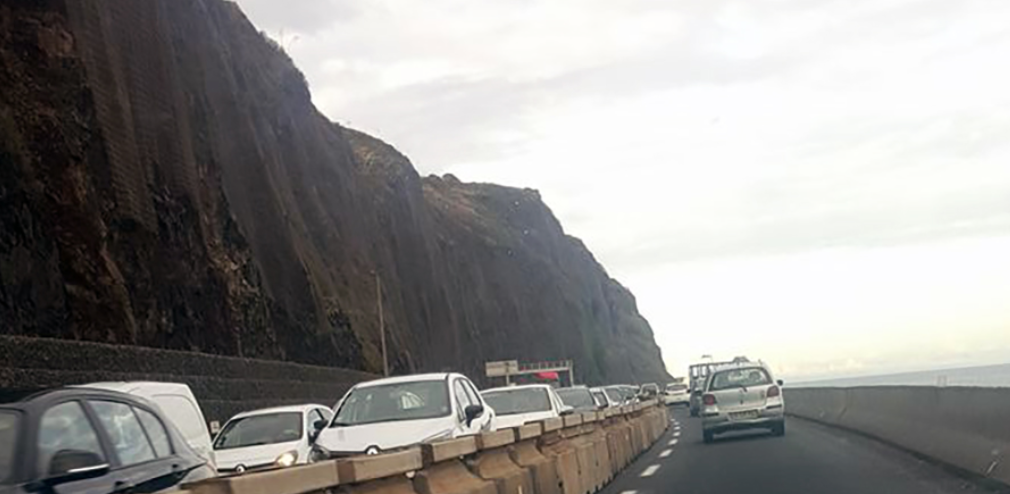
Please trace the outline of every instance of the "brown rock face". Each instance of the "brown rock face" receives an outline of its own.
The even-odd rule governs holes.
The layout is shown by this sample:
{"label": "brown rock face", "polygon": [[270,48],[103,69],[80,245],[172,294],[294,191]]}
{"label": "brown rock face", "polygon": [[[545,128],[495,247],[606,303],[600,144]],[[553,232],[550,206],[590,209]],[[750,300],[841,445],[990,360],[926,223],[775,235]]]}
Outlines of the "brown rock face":
{"label": "brown rock face", "polygon": [[392,366],[397,372],[454,368],[478,377],[486,359],[575,359],[577,378],[587,382],[657,380],[667,377],[649,325],[637,312],[632,295],[607,275],[580,241],[568,236],[535,191],[431,177],[421,179],[407,159],[386,143],[329,122],[312,107],[305,80],[286,55],[256,31],[234,4],[218,0],[54,1],[5,3],[0,8],[0,277],[0,332],[207,352],[377,371],[381,369],[374,272],[381,276]]}

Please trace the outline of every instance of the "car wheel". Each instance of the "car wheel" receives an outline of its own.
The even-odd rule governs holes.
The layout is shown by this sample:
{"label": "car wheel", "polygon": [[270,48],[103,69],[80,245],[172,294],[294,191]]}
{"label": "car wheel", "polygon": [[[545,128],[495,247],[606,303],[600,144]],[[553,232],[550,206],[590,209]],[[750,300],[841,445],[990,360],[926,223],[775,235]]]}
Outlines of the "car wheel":
{"label": "car wheel", "polygon": [[785,421],[772,425],[772,431],[773,435],[780,437],[785,435]]}
{"label": "car wheel", "polygon": [[710,431],[703,431],[703,439],[705,444],[710,444],[715,441],[714,440],[714,433]]}

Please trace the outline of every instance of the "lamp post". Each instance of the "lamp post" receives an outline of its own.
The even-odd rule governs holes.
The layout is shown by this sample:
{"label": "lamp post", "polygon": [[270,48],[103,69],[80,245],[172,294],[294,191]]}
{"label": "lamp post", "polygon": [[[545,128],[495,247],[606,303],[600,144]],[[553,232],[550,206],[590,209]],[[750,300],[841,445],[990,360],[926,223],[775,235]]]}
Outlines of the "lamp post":
{"label": "lamp post", "polygon": [[378,272],[376,269],[373,273],[375,277],[376,285],[376,294],[379,326],[382,357],[383,363],[383,376],[388,378],[389,372],[387,353],[386,338],[384,326],[384,318],[381,287],[381,280]]}

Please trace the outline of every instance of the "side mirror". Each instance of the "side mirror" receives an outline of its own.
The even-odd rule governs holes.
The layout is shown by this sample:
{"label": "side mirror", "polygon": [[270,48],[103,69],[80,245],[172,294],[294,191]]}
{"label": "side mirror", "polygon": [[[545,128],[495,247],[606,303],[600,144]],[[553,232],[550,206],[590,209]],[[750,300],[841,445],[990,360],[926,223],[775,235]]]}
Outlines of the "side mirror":
{"label": "side mirror", "polygon": [[574,408],[570,406],[566,405],[560,409],[560,415],[563,416],[570,415],[574,413]]}
{"label": "side mirror", "polygon": [[321,432],[327,426],[329,421],[322,419],[314,421],[312,425],[312,430],[309,435],[309,441],[310,443],[314,442]]}
{"label": "side mirror", "polygon": [[475,419],[481,416],[484,411],[484,407],[480,405],[469,405],[464,409],[464,413],[466,420],[466,425],[469,427]]}
{"label": "side mirror", "polygon": [[92,452],[73,450],[60,450],[50,460],[49,476],[43,480],[44,484],[51,487],[65,483],[101,477],[108,474],[111,466],[103,460],[100,456]]}
{"label": "side mirror", "polygon": [[783,386],[784,383],[783,380],[779,379],[778,381],[777,379],[777,383],[779,386]]}

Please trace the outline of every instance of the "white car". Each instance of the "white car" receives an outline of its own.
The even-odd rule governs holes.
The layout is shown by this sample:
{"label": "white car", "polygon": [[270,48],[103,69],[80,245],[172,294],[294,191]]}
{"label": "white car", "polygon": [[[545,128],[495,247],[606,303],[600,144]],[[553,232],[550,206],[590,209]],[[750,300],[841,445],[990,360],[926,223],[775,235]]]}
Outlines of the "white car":
{"label": "white car", "polygon": [[604,408],[611,408],[620,406],[623,402],[618,400],[617,395],[608,394],[607,389],[603,387],[590,388],[590,390],[597,402],[597,403],[602,404]]}
{"label": "white car", "polygon": [[312,460],[385,452],[439,439],[459,437],[492,430],[494,412],[484,401],[471,381],[463,375],[455,373],[434,373],[382,379],[357,384],[347,392],[334,409],[336,413],[329,425],[320,432],[313,449]]}
{"label": "white car", "polygon": [[524,424],[561,416],[573,412],[572,408],[564,405],[551,386],[544,384],[532,384],[489,389],[482,391],[481,395],[484,400],[495,412],[494,429],[503,429],[519,426]]}
{"label": "white car", "polygon": [[680,383],[669,383],[662,394],[662,396],[664,403],[671,406],[680,405],[689,406],[690,402],[690,393],[686,384]]}
{"label": "white car", "polygon": [[332,411],[324,405],[307,404],[264,409],[241,413],[229,419],[216,438],[213,445],[217,461],[218,471],[222,473],[242,473],[255,469],[274,467],[285,467],[308,462],[313,441],[321,428],[328,424],[332,418]]}
{"label": "white car", "polygon": [[206,420],[194,395],[188,385],[179,383],[141,381],[128,381],[124,382],[99,382],[86,384],[81,387],[116,391],[145,398],[157,405],[168,419],[172,421],[183,437],[198,456],[208,461],[211,466],[216,468],[216,461]]}

